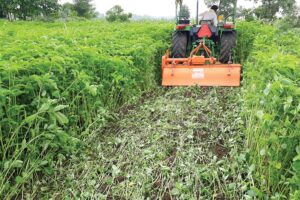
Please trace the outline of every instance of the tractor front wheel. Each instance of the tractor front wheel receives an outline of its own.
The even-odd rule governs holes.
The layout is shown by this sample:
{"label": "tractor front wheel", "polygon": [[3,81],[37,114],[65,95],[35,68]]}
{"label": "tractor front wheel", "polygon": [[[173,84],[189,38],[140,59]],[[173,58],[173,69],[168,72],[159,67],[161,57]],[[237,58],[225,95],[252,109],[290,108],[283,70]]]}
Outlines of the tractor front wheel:
{"label": "tractor front wheel", "polygon": [[233,51],[236,46],[236,33],[234,32],[223,32],[222,36],[221,37],[221,41],[220,56],[219,61],[224,64],[228,64],[227,63],[232,61]]}
{"label": "tractor front wheel", "polygon": [[185,58],[186,56],[187,47],[188,41],[187,34],[185,32],[177,31],[173,33],[172,39],[171,56],[173,58]]}

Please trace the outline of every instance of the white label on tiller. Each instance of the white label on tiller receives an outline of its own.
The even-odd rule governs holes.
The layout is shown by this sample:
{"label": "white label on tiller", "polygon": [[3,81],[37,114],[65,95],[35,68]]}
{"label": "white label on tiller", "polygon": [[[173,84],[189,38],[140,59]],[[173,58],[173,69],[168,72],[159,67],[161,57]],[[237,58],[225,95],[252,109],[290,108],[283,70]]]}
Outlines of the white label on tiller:
{"label": "white label on tiller", "polygon": [[204,73],[204,69],[200,68],[196,68],[194,69],[193,70],[192,75],[192,79],[204,79],[205,75]]}

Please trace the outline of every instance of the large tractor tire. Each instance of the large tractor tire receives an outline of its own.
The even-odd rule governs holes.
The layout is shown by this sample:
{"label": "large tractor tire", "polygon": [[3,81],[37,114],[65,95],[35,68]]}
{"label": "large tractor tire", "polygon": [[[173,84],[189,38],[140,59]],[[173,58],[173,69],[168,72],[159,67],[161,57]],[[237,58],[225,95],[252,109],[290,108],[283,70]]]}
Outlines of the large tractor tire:
{"label": "large tractor tire", "polygon": [[237,43],[236,37],[236,33],[234,32],[223,32],[222,36],[221,37],[220,57],[219,60],[221,63],[226,64],[229,62],[232,62],[232,58],[234,49],[236,46],[236,41]]}
{"label": "large tractor tire", "polygon": [[172,38],[171,55],[172,58],[185,58],[186,56],[188,40],[187,35],[185,32],[177,31],[175,33],[174,31]]}

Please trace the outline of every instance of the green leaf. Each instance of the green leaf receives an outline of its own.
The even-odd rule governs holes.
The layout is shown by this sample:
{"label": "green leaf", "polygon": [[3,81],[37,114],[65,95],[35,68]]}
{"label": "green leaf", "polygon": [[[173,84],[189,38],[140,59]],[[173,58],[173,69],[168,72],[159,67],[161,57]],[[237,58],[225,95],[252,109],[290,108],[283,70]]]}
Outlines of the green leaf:
{"label": "green leaf", "polygon": [[254,164],[252,164],[249,168],[249,172],[252,173],[255,169],[256,168]]}
{"label": "green leaf", "polygon": [[297,161],[294,161],[292,165],[295,172],[300,172],[300,160],[295,160]]}
{"label": "green leaf", "polygon": [[25,182],[24,178],[20,177],[22,176],[17,176],[15,179],[15,180],[17,184],[21,184]]}
{"label": "green leaf", "polygon": [[171,194],[175,196],[177,196],[181,194],[180,190],[178,188],[174,188],[171,190]]}
{"label": "green leaf", "polygon": [[59,105],[54,108],[54,112],[56,112],[64,109],[70,107],[67,105]]}
{"label": "green leaf", "polygon": [[4,162],[4,170],[7,170],[9,168],[11,161],[8,161]]}
{"label": "green leaf", "polygon": [[260,151],[260,155],[263,156],[266,154],[266,150],[265,149],[261,149]]}
{"label": "green leaf", "polygon": [[272,132],[269,138],[270,142],[274,142],[278,141],[278,136],[276,134]]}
{"label": "green leaf", "polygon": [[298,155],[292,159],[294,160],[292,161],[300,161],[300,154]]}
{"label": "green leaf", "polygon": [[11,166],[13,167],[11,168],[21,168],[23,165],[23,161],[21,160],[17,160],[13,161],[13,162]]}
{"label": "green leaf", "polygon": [[24,121],[25,123],[29,123],[30,124],[31,123],[38,118],[38,115],[36,114],[32,114],[34,115],[31,115],[25,118]]}
{"label": "green leaf", "polygon": [[69,121],[67,117],[63,114],[60,112],[55,112],[54,115],[58,121],[61,125],[67,124]]}
{"label": "green leaf", "polygon": [[269,93],[272,85],[269,83],[268,84],[264,91],[263,91],[266,97],[267,96],[268,96]]}
{"label": "green leaf", "polygon": [[293,101],[293,97],[289,96],[284,104],[284,110],[285,112],[288,111],[288,110],[290,107]]}
{"label": "green leaf", "polygon": [[112,172],[113,176],[117,176],[121,171],[117,166],[113,165],[112,168]]}
{"label": "green leaf", "polygon": [[276,162],[275,161],[274,166],[276,169],[281,169],[282,168],[282,164],[280,162]]}
{"label": "green leaf", "polygon": [[46,160],[42,160],[44,161],[40,162],[40,166],[44,166],[48,164],[48,161]]}
{"label": "green leaf", "polygon": [[97,94],[97,86],[93,85],[88,85],[87,88],[89,92],[92,96],[96,96]]}
{"label": "green leaf", "polygon": [[251,190],[248,191],[247,194],[252,197],[259,197],[259,198],[263,197],[263,193],[257,188],[255,187],[251,187]]}
{"label": "green leaf", "polygon": [[12,160],[8,161],[7,160],[4,164],[4,169],[6,170],[10,168],[21,168],[23,165],[23,161],[21,160],[10,161]]}
{"label": "green leaf", "polygon": [[258,110],[260,111],[257,111],[256,115],[261,121],[263,119],[264,113],[262,110]]}
{"label": "green leaf", "polygon": [[39,112],[44,113],[42,112],[47,112],[49,109],[51,104],[52,103],[48,102],[43,104],[42,105],[39,110]]}
{"label": "green leaf", "polygon": [[26,139],[23,139],[21,145],[23,150],[24,149],[25,149],[27,145]]}

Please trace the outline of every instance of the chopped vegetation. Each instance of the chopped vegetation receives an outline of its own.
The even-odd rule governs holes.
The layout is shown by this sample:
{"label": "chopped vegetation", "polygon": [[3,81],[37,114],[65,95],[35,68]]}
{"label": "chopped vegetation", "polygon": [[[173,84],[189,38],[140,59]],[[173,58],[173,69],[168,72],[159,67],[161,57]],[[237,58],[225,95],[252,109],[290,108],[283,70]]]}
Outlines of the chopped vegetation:
{"label": "chopped vegetation", "polygon": [[243,165],[238,164],[243,162],[245,157],[236,155],[242,145],[241,130],[243,122],[240,117],[239,94],[240,88],[195,88],[183,88],[161,89],[154,97],[149,94],[144,95],[137,106],[123,106],[116,123],[110,124],[106,129],[94,131],[88,141],[89,146],[84,154],[72,160],[68,166],[60,166],[53,180],[52,178],[38,182],[37,193],[47,198],[52,197],[60,199],[63,197],[89,199],[142,199],[146,198],[155,199],[176,199],[241,199],[247,187],[242,178],[248,174],[243,174]]}

